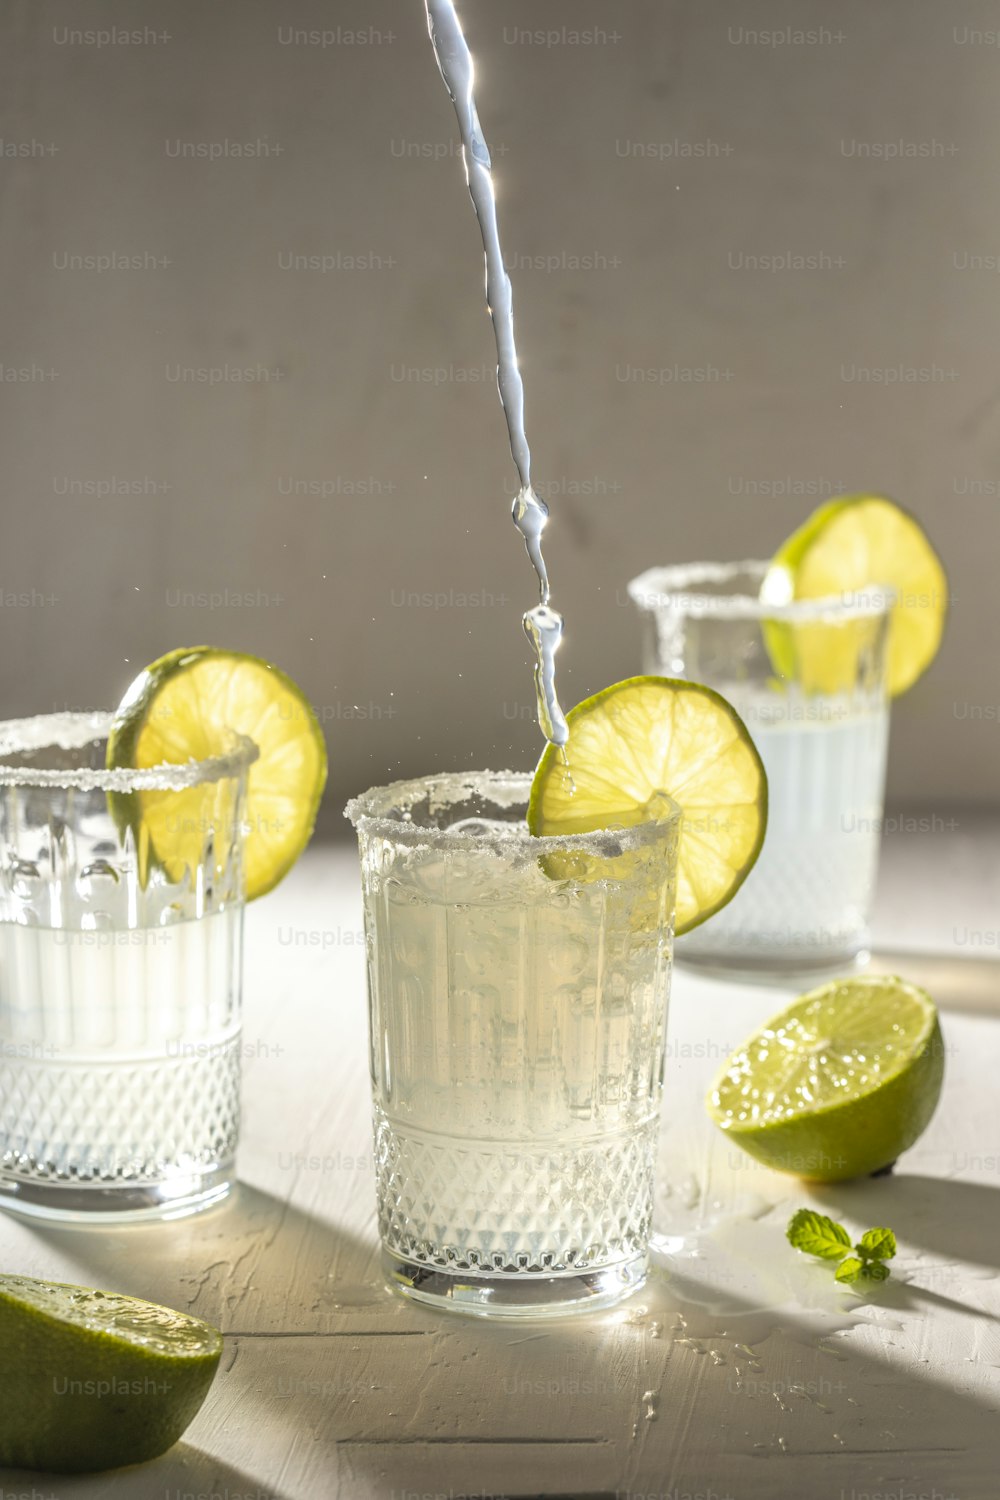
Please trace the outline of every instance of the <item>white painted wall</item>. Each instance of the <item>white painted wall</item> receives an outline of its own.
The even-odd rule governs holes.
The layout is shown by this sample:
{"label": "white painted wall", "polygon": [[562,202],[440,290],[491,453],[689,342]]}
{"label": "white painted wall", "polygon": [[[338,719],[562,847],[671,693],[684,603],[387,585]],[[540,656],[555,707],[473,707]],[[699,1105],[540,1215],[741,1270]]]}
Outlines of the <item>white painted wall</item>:
{"label": "white painted wall", "polygon": [[[419,0],[331,0],[330,4],[11,1],[2,18],[0,258],[3,280],[0,411],[4,482],[0,707],[7,714],[115,701],[134,669],[173,645],[209,641],[270,655],[304,684],[327,718],[333,767],[327,827],[337,830],[343,796],[381,777],[460,764],[529,764],[538,749],[520,612],[532,601],[531,574],[508,516],[513,478],[495,391],[476,228],[453,149],[454,119],[429,52]],[[622,585],[650,562],[769,552],[825,493],[858,486],[887,490],[917,511],[946,557],[955,593],[950,633],[933,673],[896,709],[890,776],[895,799],[997,801],[1000,273],[963,268],[974,255],[1000,264],[1000,48],[974,37],[997,23],[995,6],[899,0],[782,4],[465,0],[463,11],[480,63],[482,116],[496,150],[508,258],[594,256],[597,270],[513,270],[537,477],[555,486],[547,557],[567,623],[562,694],[568,703],[637,668],[638,631]],[[141,270],[62,270],[63,257],[112,254],[170,261]],[[374,257],[376,270],[282,270],[286,255]],[[72,43],[69,32],[111,26],[151,29],[141,45]],[[266,143],[257,158],[185,159],[178,144]],[[743,256],[820,256],[822,270],[748,271]],[[446,592],[480,598],[479,607],[406,605],[404,597]],[[176,378],[181,368],[269,375],[211,385]],[[335,45],[285,44],[289,29],[343,28]],[[819,32],[818,40],[771,46],[758,35],[791,26]],[[931,375],[895,384],[851,378],[857,369]],[[98,498],[74,490],[115,480],[142,491]],[[539,26],[569,33],[550,46],[522,39]],[[858,153],[858,144],[916,151],[886,159]],[[375,43],[347,45],[347,28],[374,28]],[[312,481],[326,496],[283,492]],[[196,598],[229,591],[221,608]]]}

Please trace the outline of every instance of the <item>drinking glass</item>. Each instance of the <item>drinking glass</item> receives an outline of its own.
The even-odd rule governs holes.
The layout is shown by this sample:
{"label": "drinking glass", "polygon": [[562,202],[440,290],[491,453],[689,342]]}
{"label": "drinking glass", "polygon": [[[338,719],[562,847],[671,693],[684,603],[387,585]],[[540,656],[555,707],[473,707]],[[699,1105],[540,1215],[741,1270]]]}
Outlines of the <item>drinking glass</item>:
{"label": "drinking glass", "polygon": [[[143,770],[105,770],[105,751],[111,716],[96,712],[42,716],[0,724],[0,1204],[38,1217],[80,1222],[180,1217],[220,1200],[230,1188],[239,1126],[240,1087],[244,805],[247,769],[258,753],[251,741],[235,735],[224,756]],[[156,815],[153,825],[139,816],[139,802]]]}
{"label": "drinking glass", "polygon": [[533,838],[525,826],[530,776],[488,772],[430,777],[373,789],[347,805],[359,839],[366,927],[378,1217],[386,1274],[401,1291],[421,1301],[488,1316],[535,1316],[607,1305],[639,1285],[646,1273],[671,963],[678,812],[670,803],[658,822],[560,838]]}
{"label": "drinking glass", "polygon": [[699,681],[723,693],[744,720],[765,764],[769,791],[768,828],[758,861],[729,905],[677,943],[678,959],[739,977],[762,979],[860,966],[868,959],[869,921],[880,844],[889,716],[886,688],[886,645],[893,592],[882,588],[841,597],[778,604],[760,598],[767,563],[746,561],[728,564],[702,563],[647,570],[627,587],[644,620],[644,671]]}

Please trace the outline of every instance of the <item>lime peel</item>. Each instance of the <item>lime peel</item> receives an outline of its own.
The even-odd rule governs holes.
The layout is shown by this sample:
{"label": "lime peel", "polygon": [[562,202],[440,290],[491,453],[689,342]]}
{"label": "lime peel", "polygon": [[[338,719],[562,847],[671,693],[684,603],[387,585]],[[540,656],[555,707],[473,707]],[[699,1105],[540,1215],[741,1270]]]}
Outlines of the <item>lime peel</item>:
{"label": "lime peel", "polygon": [[768,1167],[815,1181],[836,1181],[883,1171],[922,1134],[936,1107],[943,1079],[943,1045],[936,1007],[926,992],[893,975],[836,980],[800,997],[759,1029],[733,1053],[712,1084],[706,1103],[711,1119],[734,1142]]}
{"label": "lime peel", "polygon": [[216,1372],[223,1348],[220,1330],[199,1319],[131,1296],[11,1275],[0,1275],[0,1465],[69,1473],[93,1472],[154,1459],[175,1443],[198,1413]]}

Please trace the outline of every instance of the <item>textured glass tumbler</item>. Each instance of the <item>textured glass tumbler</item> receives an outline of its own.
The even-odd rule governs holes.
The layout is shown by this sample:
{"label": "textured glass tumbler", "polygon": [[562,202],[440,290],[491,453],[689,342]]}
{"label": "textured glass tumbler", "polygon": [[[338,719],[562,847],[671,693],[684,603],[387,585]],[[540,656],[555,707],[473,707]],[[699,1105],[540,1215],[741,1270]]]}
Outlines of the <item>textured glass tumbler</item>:
{"label": "textured glass tumbler", "polygon": [[746,978],[804,974],[860,965],[867,960],[868,928],[881,834],[888,724],[885,678],[887,629],[894,595],[887,588],[840,598],[777,604],[760,599],[766,563],[745,562],[654,568],[629,583],[629,594],[644,618],[644,671],[699,681],[723,693],[744,720],[763,759],[769,782],[768,827],[759,859],[729,906],[677,942],[678,959]]}
{"label": "textured glass tumbler", "polygon": [[[0,1205],[37,1216],[80,1223],[182,1216],[219,1200],[230,1188],[239,1126],[244,803],[247,769],[258,753],[250,741],[236,737],[224,757],[141,771],[103,769],[110,715],[92,713],[52,715],[0,724]],[[161,832],[162,856],[137,810],[140,798]]]}
{"label": "textured glass tumbler", "polygon": [[510,773],[435,776],[373,790],[347,805],[359,837],[366,922],[378,1217],[387,1275],[400,1290],[421,1301],[481,1315],[536,1316],[607,1305],[640,1284],[646,1274],[671,962],[678,814],[632,828],[557,839],[531,838],[524,822],[531,777]]}

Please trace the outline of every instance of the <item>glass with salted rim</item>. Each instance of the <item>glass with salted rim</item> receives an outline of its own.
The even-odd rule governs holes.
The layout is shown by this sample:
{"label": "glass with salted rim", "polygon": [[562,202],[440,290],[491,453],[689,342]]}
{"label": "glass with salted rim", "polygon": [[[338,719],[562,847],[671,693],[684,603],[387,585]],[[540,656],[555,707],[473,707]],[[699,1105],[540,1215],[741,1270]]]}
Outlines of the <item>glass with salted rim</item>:
{"label": "glass with salted rim", "polygon": [[[78,1224],[187,1215],[220,1200],[231,1187],[239,1125],[240,1093],[244,811],[247,771],[259,752],[250,740],[235,734],[224,755],[143,770],[104,769],[111,714],[94,712],[48,715],[0,724],[0,1205],[24,1213]],[[188,852],[182,862],[152,848],[139,808],[156,805],[160,827]]]}
{"label": "glass with salted rim", "polygon": [[729,905],[677,942],[677,959],[736,978],[769,980],[860,966],[868,960],[869,921],[881,835],[889,714],[886,686],[886,646],[894,593],[887,587],[811,601],[780,601],[761,597],[768,563],[749,561],[727,564],[699,563],[647,570],[627,586],[644,622],[643,671],[698,681],[720,691],[745,721],[768,772],[768,826],[759,859]]}
{"label": "glass with salted rim", "polygon": [[533,838],[524,823],[531,777],[506,771],[433,776],[373,789],[346,806],[359,840],[366,929],[378,1216],[384,1263],[391,1284],[421,1302],[486,1316],[533,1317],[607,1306],[640,1285],[647,1269],[670,977],[679,811],[671,803],[658,822],[561,838]]}

